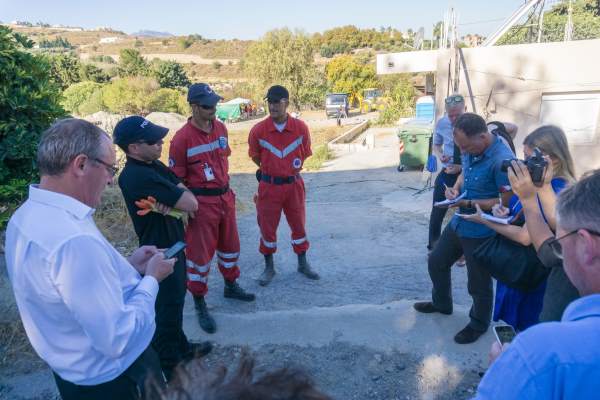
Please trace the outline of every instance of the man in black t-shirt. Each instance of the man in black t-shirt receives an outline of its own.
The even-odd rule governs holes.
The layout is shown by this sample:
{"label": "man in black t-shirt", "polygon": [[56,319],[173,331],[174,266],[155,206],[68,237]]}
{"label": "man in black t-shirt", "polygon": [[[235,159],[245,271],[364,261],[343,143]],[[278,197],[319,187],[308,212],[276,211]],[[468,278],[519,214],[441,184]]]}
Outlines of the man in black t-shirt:
{"label": "man in black t-shirt", "polygon": [[[115,127],[113,135],[115,143],[125,152],[127,159],[125,166],[118,179],[118,183],[123,195],[139,241],[140,245],[153,245],[159,248],[165,249],[184,239],[184,227],[181,219],[170,215],[174,209],[188,213],[191,217],[197,209],[197,202],[194,196],[165,165],[158,160],[161,154],[163,140],[169,129],[158,126],[139,116],[132,116],[121,120]],[[189,343],[182,329],[182,315],[186,291],[186,262],[184,253],[180,252],[175,265],[173,274],[161,282],[155,306],[156,316],[156,331],[151,343],[159,355],[163,371],[169,380],[173,369],[179,362],[191,358],[196,354],[205,355],[212,349],[209,342],[193,344]],[[135,202],[153,197],[156,201],[156,211],[139,214],[140,209]]]}

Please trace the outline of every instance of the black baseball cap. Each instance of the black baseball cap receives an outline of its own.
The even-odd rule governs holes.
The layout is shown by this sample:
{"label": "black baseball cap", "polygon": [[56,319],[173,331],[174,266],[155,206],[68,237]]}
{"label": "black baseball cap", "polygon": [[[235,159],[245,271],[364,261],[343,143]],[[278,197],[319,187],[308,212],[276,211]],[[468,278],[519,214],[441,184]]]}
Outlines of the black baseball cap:
{"label": "black baseball cap", "polygon": [[150,143],[154,143],[164,138],[170,129],[155,124],[140,116],[130,116],[119,121],[116,125],[113,131],[113,139],[115,144],[124,149],[130,144],[143,141]]}
{"label": "black baseball cap", "polygon": [[289,99],[289,94],[288,90],[284,87],[280,85],[274,85],[269,88],[265,98],[268,102],[274,103],[278,102],[283,99]]}
{"label": "black baseball cap", "polygon": [[188,89],[188,93],[187,97],[188,103],[214,107],[222,98],[221,96],[217,95],[209,85],[205,83],[197,83],[191,85]]}

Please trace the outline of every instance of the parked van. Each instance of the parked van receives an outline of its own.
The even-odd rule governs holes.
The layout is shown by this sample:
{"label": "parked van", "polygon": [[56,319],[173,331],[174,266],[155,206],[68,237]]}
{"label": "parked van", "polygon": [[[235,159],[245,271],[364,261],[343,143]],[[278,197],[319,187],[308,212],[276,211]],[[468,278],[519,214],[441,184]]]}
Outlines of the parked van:
{"label": "parked van", "polygon": [[325,106],[326,110],[326,117],[337,117],[338,113],[343,117],[347,118],[349,114],[349,98],[348,94],[344,93],[331,93],[326,95],[326,102]]}

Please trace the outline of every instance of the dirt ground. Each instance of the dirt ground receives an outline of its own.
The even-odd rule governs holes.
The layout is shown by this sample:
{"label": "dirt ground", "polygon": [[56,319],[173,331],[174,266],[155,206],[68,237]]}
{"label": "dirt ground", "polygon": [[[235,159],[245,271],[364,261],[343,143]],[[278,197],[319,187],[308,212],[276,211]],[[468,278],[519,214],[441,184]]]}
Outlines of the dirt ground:
{"label": "dirt ground", "polygon": [[[487,353],[493,337],[489,332],[474,344],[463,346],[454,343],[451,337],[468,322],[469,297],[466,291],[466,270],[456,267],[453,276],[455,310],[452,316],[416,314],[412,308],[413,300],[430,298],[431,286],[426,266],[426,242],[432,191],[415,196],[415,190],[424,185],[421,172],[398,172],[397,140],[392,129],[374,130],[376,141],[374,150],[343,154],[326,163],[320,171],[304,174],[307,190],[307,231],[310,242],[309,259],[321,276],[320,281],[309,281],[296,272],[296,261],[289,242],[289,229],[283,219],[279,230],[278,251],[275,256],[277,274],[273,282],[265,288],[258,286],[256,279],[262,270],[263,260],[257,249],[259,233],[253,208],[249,207],[238,215],[241,244],[241,285],[258,296],[256,302],[248,304],[222,298],[223,281],[215,267],[210,273],[207,302],[219,326],[215,335],[207,335],[198,327],[191,297],[187,299],[184,314],[184,329],[191,340],[212,340],[218,346],[206,360],[209,366],[224,364],[234,368],[243,346],[247,347],[257,358],[257,375],[281,366],[296,366],[306,369],[314,378],[319,388],[336,399],[465,399],[473,396],[479,379],[487,364]],[[0,373],[0,399],[50,399],[55,391],[49,370],[21,371],[5,368]],[[252,190],[255,181],[252,173],[236,173],[232,178],[234,189],[242,183]]]}

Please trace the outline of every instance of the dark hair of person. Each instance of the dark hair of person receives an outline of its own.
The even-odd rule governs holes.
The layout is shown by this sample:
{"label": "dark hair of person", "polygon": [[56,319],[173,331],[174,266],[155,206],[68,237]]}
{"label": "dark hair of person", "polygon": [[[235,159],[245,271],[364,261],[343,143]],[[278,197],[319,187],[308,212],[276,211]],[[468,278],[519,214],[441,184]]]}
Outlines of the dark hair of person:
{"label": "dark hair of person", "polygon": [[302,370],[294,368],[283,368],[267,373],[256,380],[253,372],[255,364],[254,358],[244,349],[237,369],[234,373],[228,374],[227,367],[221,366],[209,371],[202,359],[195,359],[178,367],[167,389],[163,390],[149,382],[146,392],[146,400],[310,400],[331,400],[331,398],[317,389],[308,374]]}
{"label": "dark hair of person", "polygon": [[459,116],[455,122],[454,129],[460,129],[468,137],[472,137],[482,133],[487,133],[487,126],[485,120],[480,116],[474,113],[467,112]]}

